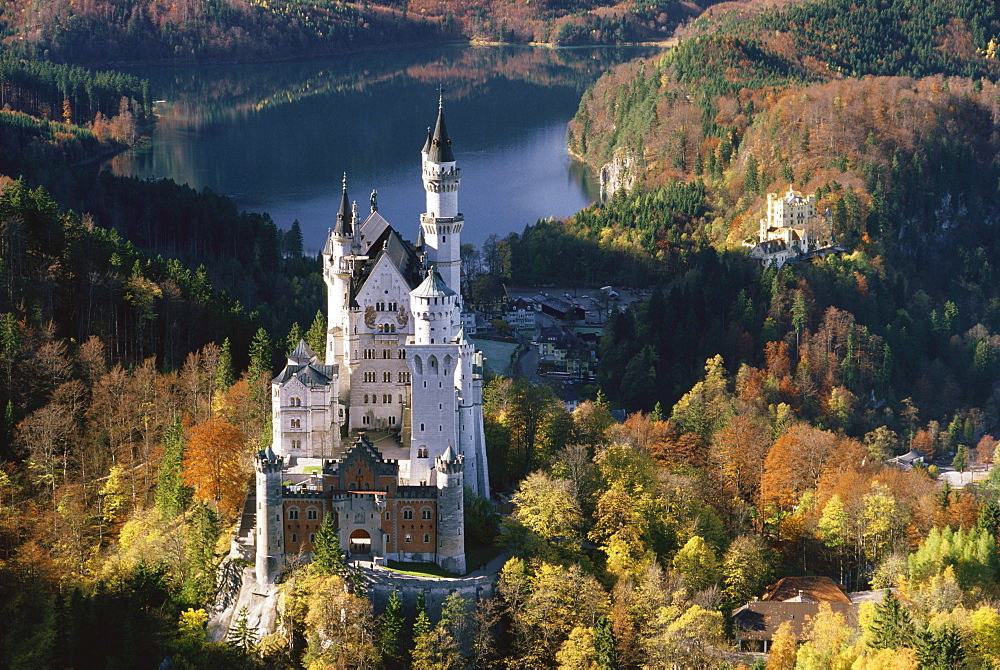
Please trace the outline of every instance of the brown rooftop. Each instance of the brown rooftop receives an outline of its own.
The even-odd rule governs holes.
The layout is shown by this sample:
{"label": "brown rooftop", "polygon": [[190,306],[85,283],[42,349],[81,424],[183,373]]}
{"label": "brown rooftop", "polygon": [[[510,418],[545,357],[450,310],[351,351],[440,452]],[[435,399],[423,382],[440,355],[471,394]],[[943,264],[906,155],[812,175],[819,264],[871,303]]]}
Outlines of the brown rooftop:
{"label": "brown rooftop", "polygon": [[766,588],[760,600],[783,602],[796,600],[803,601],[839,603],[851,603],[850,599],[846,594],[831,578],[824,576],[809,577],[801,576],[799,577],[784,577],[776,583]]}
{"label": "brown rooftop", "polygon": [[[819,613],[820,604],[807,602],[773,602],[756,601],[743,606],[733,611],[734,633],[738,641],[749,640],[771,640],[778,627],[786,621],[791,622],[792,634],[797,640],[805,640],[807,627]],[[858,605],[849,603],[829,603],[831,610],[842,614],[849,626],[857,625]]]}

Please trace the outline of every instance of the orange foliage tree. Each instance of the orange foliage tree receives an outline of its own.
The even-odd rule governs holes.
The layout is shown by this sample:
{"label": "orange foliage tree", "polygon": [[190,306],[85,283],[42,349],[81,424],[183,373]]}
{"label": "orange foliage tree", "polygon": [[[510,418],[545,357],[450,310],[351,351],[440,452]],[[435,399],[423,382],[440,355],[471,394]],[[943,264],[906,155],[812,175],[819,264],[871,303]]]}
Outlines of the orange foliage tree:
{"label": "orange foliage tree", "polygon": [[764,507],[771,505],[781,509],[789,509],[796,504],[801,493],[807,490],[815,489],[826,461],[833,452],[837,442],[835,434],[813,428],[805,424],[796,424],[774,442],[767,454],[761,484],[761,502]]}
{"label": "orange foliage tree", "polygon": [[217,502],[220,517],[229,520],[235,519],[247,487],[248,463],[245,437],[241,430],[222,418],[212,418],[195,426],[191,429],[183,463],[183,477],[185,484],[195,488],[195,498],[208,503]]}

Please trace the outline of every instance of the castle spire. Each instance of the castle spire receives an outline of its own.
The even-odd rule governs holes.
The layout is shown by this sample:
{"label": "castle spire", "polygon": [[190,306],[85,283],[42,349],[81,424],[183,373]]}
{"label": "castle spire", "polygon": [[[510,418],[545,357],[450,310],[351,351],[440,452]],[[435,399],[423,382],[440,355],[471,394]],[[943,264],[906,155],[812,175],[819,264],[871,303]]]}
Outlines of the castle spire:
{"label": "castle spire", "polygon": [[352,208],[348,198],[346,183],[346,171],[343,176],[342,187],[342,197],[334,229],[333,234],[342,237],[349,237],[353,236],[352,226],[353,222]]}
{"label": "castle spire", "polygon": [[455,157],[451,145],[451,140],[447,133],[443,111],[443,88],[439,88],[439,107],[438,114],[433,134],[430,141],[431,146],[429,152],[428,159],[433,162],[438,163],[455,162]]}

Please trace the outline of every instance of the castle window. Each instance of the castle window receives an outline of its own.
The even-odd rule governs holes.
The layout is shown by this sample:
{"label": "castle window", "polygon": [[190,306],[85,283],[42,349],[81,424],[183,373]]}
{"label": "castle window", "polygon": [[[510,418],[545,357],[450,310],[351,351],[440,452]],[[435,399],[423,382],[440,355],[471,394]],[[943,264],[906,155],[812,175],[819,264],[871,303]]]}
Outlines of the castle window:
{"label": "castle window", "polygon": [[295,533],[291,533],[290,540],[293,543],[297,543],[297,534]]}
{"label": "castle window", "polygon": [[425,430],[425,424],[423,423],[420,424],[420,429],[421,431]]}
{"label": "castle window", "polygon": [[390,416],[388,420],[390,425],[395,425],[396,421],[394,416]]}
{"label": "castle window", "polygon": [[424,520],[430,520],[431,518],[431,510],[427,509],[425,509],[421,511],[421,519]]}
{"label": "castle window", "polygon": [[430,535],[427,533],[425,533],[423,537],[423,542],[425,543],[429,543],[430,541]]}
{"label": "castle window", "polygon": [[299,516],[299,511],[296,509],[289,509],[288,512],[288,519],[291,520],[298,520]]}
{"label": "castle window", "polygon": [[428,456],[428,450],[425,448],[419,448],[418,451],[418,458],[427,458]]}
{"label": "castle window", "polygon": [[298,407],[301,406],[301,400],[297,397],[291,397],[289,402],[290,406],[294,407]]}
{"label": "castle window", "polygon": [[413,518],[413,510],[408,508],[403,510],[403,519],[406,520],[412,520]]}
{"label": "castle window", "polygon": [[388,510],[385,514],[385,520],[387,521],[391,520],[391,512],[388,512]]}
{"label": "castle window", "polygon": [[391,358],[391,351],[387,349],[384,349],[382,359],[387,359]]}
{"label": "castle window", "polygon": [[403,404],[404,400],[403,399],[403,394],[399,394],[398,399],[400,404]]}
{"label": "castle window", "polygon": [[310,533],[309,536],[309,542],[311,543],[315,543],[315,533]]}
{"label": "castle window", "polygon": [[317,510],[315,509],[308,509],[307,512],[307,520],[317,520]]}
{"label": "castle window", "polygon": [[412,540],[411,535],[412,534],[406,533],[404,537],[404,542],[407,543],[411,543]]}
{"label": "castle window", "polygon": [[368,394],[365,394],[364,397],[364,402],[366,405],[369,401],[369,397]]}
{"label": "castle window", "polygon": [[391,378],[392,376],[391,371],[386,371],[384,372],[383,373],[383,382],[391,382]]}

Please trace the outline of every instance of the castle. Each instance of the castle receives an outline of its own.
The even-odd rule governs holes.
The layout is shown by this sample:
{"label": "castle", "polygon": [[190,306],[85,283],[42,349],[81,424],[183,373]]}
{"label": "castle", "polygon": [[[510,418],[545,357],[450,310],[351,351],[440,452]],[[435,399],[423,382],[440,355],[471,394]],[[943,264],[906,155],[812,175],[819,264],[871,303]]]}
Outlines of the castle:
{"label": "castle", "polygon": [[460,251],[464,218],[457,207],[460,176],[439,100],[438,117],[421,150],[421,176],[427,200],[416,243],[407,242],[378,212],[376,192],[372,191],[370,212],[363,222],[349,200],[345,177],[339,210],[321,256],[328,298],[326,352],[311,352],[303,341],[288,357],[286,366],[272,382],[272,446],[255,457],[255,545],[257,582],[272,583],[290,555],[312,552],[323,519],[332,513],[342,549],[351,557],[414,562],[433,562],[449,572],[465,573],[463,487],[488,499],[489,489],[482,411],[482,360],[462,328],[461,268]]}
{"label": "castle", "polygon": [[817,215],[817,199],[815,194],[804,196],[790,187],[783,196],[777,193],[768,193],[766,216],[760,219],[758,243],[744,242],[745,246],[751,247],[749,255],[767,265],[775,265],[780,268],[787,262],[800,258],[830,243],[825,238],[829,237],[829,211],[822,217]]}

